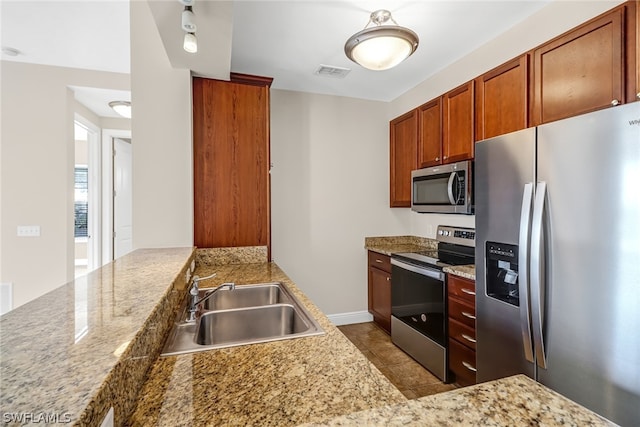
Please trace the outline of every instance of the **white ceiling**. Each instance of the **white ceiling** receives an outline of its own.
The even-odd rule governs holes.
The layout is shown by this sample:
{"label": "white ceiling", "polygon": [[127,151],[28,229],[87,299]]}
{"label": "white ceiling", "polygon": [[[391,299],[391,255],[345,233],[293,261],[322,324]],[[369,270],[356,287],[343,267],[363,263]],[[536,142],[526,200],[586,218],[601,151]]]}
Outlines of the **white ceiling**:
{"label": "white ceiling", "polygon": [[[183,6],[176,0],[153,0],[149,4],[171,62],[176,67],[190,68],[198,75],[228,79],[228,71],[274,77],[272,88],[346,96],[373,100],[390,101],[418,84],[434,73],[467,54],[546,5],[549,0],[524,1],[520,0],[415,1],[381,0],[355,1],[338,0],[328,1],[298,0],[275,1],[267,0],[238,0],[231,2],[212,0],[196,0],[193,8],[198,28],[199,52],[191,56],[181,50],[180,12]],[[2,54],[2,59],[69,67],[128,73],[130,69],[129,24],[129,6],[127,0],[38,1],[22,0],[18,1],[1,0],[1,45],[18,49],[23,53],[15,58]],[[348,60],[343,51],[345,41],[354,33],[364,28],[371,12],[381,8],[389,9],[398,24],[412,29],[420,36],[420,45],[414,55],[394,69],[376,72],[364,69]],[[313,72],[321,65],[348,67],[352,70],[344,79],[317,76]],[[90,97],[92,91],[85,88],[83,97]]]}

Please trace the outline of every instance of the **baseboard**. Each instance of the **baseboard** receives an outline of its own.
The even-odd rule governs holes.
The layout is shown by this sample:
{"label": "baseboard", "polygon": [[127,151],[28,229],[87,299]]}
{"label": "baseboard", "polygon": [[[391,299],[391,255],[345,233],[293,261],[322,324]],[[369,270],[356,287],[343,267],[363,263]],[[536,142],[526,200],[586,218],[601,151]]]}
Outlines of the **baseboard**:
{"label": "baseboard", "polygon": [[344,325],[369,322],[373,320],[373,316],[367,311],[360,311],[358,312],[354,312],[334,314],[327,316],[332,323],[337,326]]}

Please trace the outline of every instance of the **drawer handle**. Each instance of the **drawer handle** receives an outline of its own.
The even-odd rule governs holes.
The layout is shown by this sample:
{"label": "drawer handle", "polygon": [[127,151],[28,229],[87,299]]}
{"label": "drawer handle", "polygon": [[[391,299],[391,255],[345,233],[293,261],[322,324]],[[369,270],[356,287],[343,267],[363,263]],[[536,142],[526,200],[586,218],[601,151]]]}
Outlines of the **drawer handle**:
{"label": "drawer handle", "polygon": [[476,320],[476,316],[473,315],[469,313],[463,311],[463,312],[460,313],[463,315],[463,316],[473,320]]}
{"label": "drawer handle", "polygon": [[388,275],[386,278],[387,281],[390,281],[390,277]]}
{"label": "drawer handle", "polygon": [[476,295],[475,291],[464,288],[461,288],[461,291],[466,294],[475,296]]}
{"label": "drawer handle", "polygon": [[379,259],[375,259],[375,262],[378,263],[383,263],[383,261]]}
{"label": "drawer handle", "polygon": [[464,367],[473,372],[477,372],[477,369],[475,368],[467,362],[463,361],[462,363]]}
{"label": "drawer handle", "polygon": [[476,339],[473,338],[465,334],[460,335],[466,340],[470,342],[475,343],[477,342]]}
{"label": "drawer handle", "polygon": [[616,99],[615,99],[611,101],[611,105],[614,106],[616,106],[620,104],[620,101]]}

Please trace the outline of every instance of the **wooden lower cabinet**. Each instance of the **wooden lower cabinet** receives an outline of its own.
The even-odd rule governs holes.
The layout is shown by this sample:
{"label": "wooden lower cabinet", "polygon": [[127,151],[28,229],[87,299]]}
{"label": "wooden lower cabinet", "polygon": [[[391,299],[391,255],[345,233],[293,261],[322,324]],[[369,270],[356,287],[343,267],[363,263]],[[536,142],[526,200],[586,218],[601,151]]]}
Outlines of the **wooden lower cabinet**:
{"label": "wooden lower cabinet", "polygon": [[476,364],[475,351],[459,343],[457,340],[449,339],[449,368],[455,375],[455,382],[462,386],[472,385],[476,383],[476,375],[475,368]]}
{"label": "wooden lower cabinet", "polygon": [[449,274],[447,279],[448,309],[449,363],[449,370],[454,374],[455,382],[463,386],[476,384],[476,357],[475,300],[475,281]]}
{"label": "wooden lower cabinet", "polygon": [[374,322],[390,334],[391,328],[391,270],[390,257],[373,251],[369,251],[368,258],[368,309],[374,318]]}

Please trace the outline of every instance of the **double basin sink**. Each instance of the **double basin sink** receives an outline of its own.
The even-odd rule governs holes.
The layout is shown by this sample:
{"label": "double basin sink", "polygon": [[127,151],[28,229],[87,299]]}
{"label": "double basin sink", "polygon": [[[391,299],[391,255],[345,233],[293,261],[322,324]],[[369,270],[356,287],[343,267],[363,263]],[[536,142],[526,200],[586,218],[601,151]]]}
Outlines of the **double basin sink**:
{"label": "double basin sink", "polygon": [[[180,314],[173,327],[162,351],[162,356],[174,355],[214,349],[324,334],[324,332],[316,321],[283,283],[278,282],[237,286],[234,290],[220,289],[203,302],[197,320],[189,322],[186,309]],[[207,295],[208,289],[200,289],[198,299]]]}

